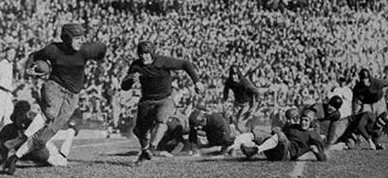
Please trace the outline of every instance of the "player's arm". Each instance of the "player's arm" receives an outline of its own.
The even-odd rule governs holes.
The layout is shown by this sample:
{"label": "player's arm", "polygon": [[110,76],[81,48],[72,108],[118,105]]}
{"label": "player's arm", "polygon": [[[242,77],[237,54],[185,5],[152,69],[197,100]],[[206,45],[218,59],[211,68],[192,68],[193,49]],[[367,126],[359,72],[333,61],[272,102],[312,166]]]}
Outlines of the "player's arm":
{"label": "player's arm", "polygon": [[85,58],[88,60],[92,59],[97,61],[101,61],[104,57],[106,53],[107,49],[106,45],[104,43],[98,42],[90,42],[82,45],[81,50]]}
{"label": "player's arm", "polygon": [[131,89],[133,85],[138,79],[138,75],[136,75],[137,69],[136,71],[137,67],[137,62],[135,61],[130,67],[127,73],[127,75],[126,75],[121,83],[121,89],[125,91],[127,91]]}
{"label": "player's arm", "polygon": [[164,67],[165,67],[169,70],[183,70],[189,75],[193,82],[197,93],[203,93],[204,89],[203,83],[199,82],[199,79],[195,71],[195,69],[192,63],[188,61],[184,60],[182,60],[171,58],[169,58],[164,61]]}
{"label": "player's arm", "polygon": [[325,161],[327,160],[327,156],[324,151],[324,148],[323,143],[318,133],[314,131],[310,131],[310,148],[313,153],[316,157],[318,161]]}
{"label": "player's arm", "polygon": [[194,155],[199,154],[198,143],[198,136],[197,138],[198,133],[196,129],[192,127],[190,127],[189,139],[190,149],[190,150]]}
{"label": "player's arm", "polygon": [[52,63],[58,50],[53,44],[51,44],[46,47],[38,51],[34,52],[29,55],[27,60],[25,64],[25,70],[26,74],[31,76],[40,77],[45,75],[48,73],[43,73],[38,71],[38,66],[33,62],[40,60],[46,61],[49,65],[50,64]]}
{"label": "player's arm", "polygon": [[357,125],[357,128],[361,134],[365,139],[365,140],[369,141],[371,138],[371,136],[366,129],[366,128],[368,124],[368,122],[374,122],[375,118],[372,117],[376,117],[371,113],[363,113]]}
{"label": "player's arm", "polygon": [[229,97],[229,93],[230,85],[229,79],[227,79],[227,82],[226,80],[225,85],[223,91],[223,99],[222,99],[224,102],[227,101],[228,97]]}

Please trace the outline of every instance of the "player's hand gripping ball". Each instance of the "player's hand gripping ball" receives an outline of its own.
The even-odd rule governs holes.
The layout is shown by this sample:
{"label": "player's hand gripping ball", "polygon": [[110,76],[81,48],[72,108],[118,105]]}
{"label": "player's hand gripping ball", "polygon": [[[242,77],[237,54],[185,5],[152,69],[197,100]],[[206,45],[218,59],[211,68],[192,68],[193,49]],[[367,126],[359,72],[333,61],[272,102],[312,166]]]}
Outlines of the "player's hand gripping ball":
{"label": "player's hand gripping ball", "polygon": [[34,61],[32,67],[27,71],[29,75],[36,76],[43,76],[49,74],[51,71],[52,70],[51,65],[49,62],[50,61],[42,60],[36,60],[38,61]]}

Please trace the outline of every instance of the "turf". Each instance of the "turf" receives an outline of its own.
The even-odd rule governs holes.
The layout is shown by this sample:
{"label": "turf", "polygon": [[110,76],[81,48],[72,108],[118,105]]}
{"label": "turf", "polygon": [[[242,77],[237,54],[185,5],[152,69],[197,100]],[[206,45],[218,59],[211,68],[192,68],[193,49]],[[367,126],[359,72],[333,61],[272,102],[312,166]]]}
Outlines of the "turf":
{"label": "turf", "polygon": [[[139,166],[134,164],[139,147],[138,142],[134,139],[128,139],[120,138],[118,139],[104,139],[82,140],[75,140],[74,147],[69,157],[70,162],[68,167],[42,167],[24,165],[20,164],[15,174],[16,177],[35,177],[39,178],[46,177],[60,178],[71,177],[160,177],[289,177],[298,162],[275,162],[267,161],[263,155],[257,155],[250,160],[245,160],[241,154],[234,158],[226,157],[209,156],[203,157],[186,157],[164,158],[157,157]],[[351,178],[362,177],[387,177],[388,173],[388,150],[378,151],[373,151],[361,149],[356,150],[340,151],[334,151],[330,152],[330,160],[326,162],[321,162],[309,161],[303,162],[304,166],[301,177],[347,177]],[[0,177],[13,177],[15,176],[0,175]],[[387,146],[387,140],[383,143]]]}

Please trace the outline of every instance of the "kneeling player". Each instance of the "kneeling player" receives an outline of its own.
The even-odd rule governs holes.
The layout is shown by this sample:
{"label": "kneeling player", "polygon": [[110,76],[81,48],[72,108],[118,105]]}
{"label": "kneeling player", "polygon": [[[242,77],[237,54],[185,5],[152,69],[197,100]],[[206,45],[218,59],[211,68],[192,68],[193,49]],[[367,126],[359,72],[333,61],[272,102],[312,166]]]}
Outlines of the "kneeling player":
{"label": "kneeling player", "polygon": [[323,144],[318,133],[311,128],[311,122],[316,119],[316,113],[311,110],[305,110],[302,115],[299,124],[293,124],[283,129],[283,131],[275,131],[275,134],[268,138],[264,139],[259,135],[255,135],[255,140],[254,140],[256,144],[252,145],[242,144],[241,147],[242,152],[249,158],[258,153],[264,153],[269,160],[277,161],[296,160],[297,158],[310,151],[315,155],[318,161],[323,161],[327,160],[324,150]]}
{"label": "kneeling player", "polygon": [[189,143],[188,139],[190,130],[189,124],[187,116],[181,116],[177,115],[169,118],[166,123],[168,128],[164,136],[160,142],[158,146],[157,151],[161,151],[159,155],[167,157],[172,157],[182,152],[184,147],[188,147]]}
{"label": "kneeling player", "polygon": [[[31,112],[31,105],[26,101],[20,101],[15,104],[14,112],[11,117],[13,123],[6,125],[0,132],[0,150],[1,156],[0,163],[3,164],[7,158],[9,150],[5,145],[6,142],[17,137],[25,131],[25,130],[30,124],[39,114]],[[50,165],[57,166],[67,166],[67,155],[69,154],[72,142],[76,132],[74,128],[70,128],[60,133],[65,135],[64,137],[65,139],[59,151],[52,141],[47,142],[44,148],[39,150],[36,150],[22,157],[22,160],[31,160],[38,163],[46,163]],[[6,170],[6,172],[15,172],[12,170]],[[7,169],[16,169],[12,166]],[[7,165],[4,166],[7,167]]]}
{"label": "kneeling player", "polygon": [[234,139],[231,133],[231,130],[226,120],[222,116],[221,114],[217,113],[208,113],[198,110],[194,110],[189,117],[189,121],[190,129],[189,140],[191,144],[191,149],[195,155],[199,155],[198,144],[198,135],[200,132],[204,132],[208,141],[204,148],[210,148],[208,151],[216,147],[221,147],[221,153],[225,153],[228,147],[234,143]]}

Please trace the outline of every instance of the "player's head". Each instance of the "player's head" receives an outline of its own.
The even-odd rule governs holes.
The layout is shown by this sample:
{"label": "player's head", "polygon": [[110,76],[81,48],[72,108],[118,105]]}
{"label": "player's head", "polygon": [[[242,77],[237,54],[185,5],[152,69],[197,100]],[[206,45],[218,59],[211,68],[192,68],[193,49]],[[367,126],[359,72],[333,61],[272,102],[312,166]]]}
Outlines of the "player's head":
{"label": "player's head", "polygon": [[204,113],[199,110],[193,110],[190,115],[189,118],[189,123],[191,127],[192,125],[192,127],[200,129],[206,125],[206,119],[203,114]]}
{"label": "player's head", "polygon": [[229,70],[229,76],[232,80],[233,78],[233,81],[238,81],[240,79],[241,75],[241,73],[237,65],[232,65]]}
{"label": "player's head", "polygon": [[65,44],[67,44],[77,51],[80,50],[81,47],[84,42],[84,31],[83,27],[79,24],[75,23],[67,23],[62,26],[61,36],[60,36],[62,40]]}
{"label": "player's head", "polygon": [[288,125],[294,124],[298,124],[300,119],[300,117],[299,110],[295,108],[291,108],[291,109],[286,110],[285,114],[286,120],[286,124],[290,124]]}
{"label": "player's head", "polygon": [[370,71],[367,69],[364,68],[360,70],[359,75],[360,80],[364,85],[369,86],[370,84],[370,80],[371,76],[370,75]]}
{"label": "player's head", "polygon": [[326,111],[330,114],[331,114],[337,110],[342,106],[343,102],[342,98],[340,96],[336,95],[332,97],[331,97],[328,103],[328,109],[327,107],[328,111]]}
{"label": "player's head", "polygon": [[14,108],[13,114],[11,115],[11,119],[13,123],[15,123],[18,127],[22,129],[26,129],[32,121],[33,119],[36,115],[37,114],[32,111],[31,110],[31,106],[29,102],[24,100],[20,100],[15,103]]}
{"label": "player's head", "polygon": [[299,123],[303,130],[307,130],[311,128],[312,126],[312,121],[313,123],[316,119],[316,112],[314,110],[310,109],[305,109],[302,114],[300,120],[300,122]]}
{"label": "player's head", "polygon": [[153,60],[155,53],[155,45],[149,41],[143,41],[139,43],[137,47],[137,51],[140,59],[142,60],[145,65],[150,64],[154,61]]}

